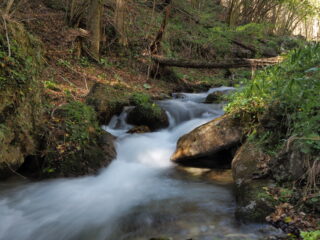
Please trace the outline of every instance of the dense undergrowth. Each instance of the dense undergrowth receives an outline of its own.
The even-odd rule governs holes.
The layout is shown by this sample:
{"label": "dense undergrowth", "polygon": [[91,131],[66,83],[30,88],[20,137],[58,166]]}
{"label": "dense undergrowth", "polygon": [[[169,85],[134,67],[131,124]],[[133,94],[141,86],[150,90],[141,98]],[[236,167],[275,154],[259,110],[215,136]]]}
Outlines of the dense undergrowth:
{"label": "dense undergrowth", "polygon": [[26,84],[30,84],[34,79],[35,75],[39,74],[40,67],[42,63],[41,54],[41,43],[32,35],[25,30],[23,25],[19,23],[9,21],[6,25],[6,30],[5,27],[1,27],[0,42],[0,90],[10,87],[17,87],[22,86]]}
{"label": "dense undergrowth", "polygon": [[[227,113],[239,120],[245,131],[249,140],[274,159],[269,163],[270,170],[269,174],[275,181],[277,190],[267,194],[271,199],[277,210],[270,219],[279,220],[277,213],[282,212],[285,207],[290,206],[296,217],[292,218],[287,217],[284,221],[290,224],[300,222],[300,228],[310,230],[319,228],[318,220],[313,220],[313,228],[309,228],[312,224],[297,220],[304,217],[299,212],[310,213],[319,216],[319,210],[320,196],[319,192],[320,180],[320,159],[319,155],[320,149],[320,109],[319,105],[320,95],[320,43],[312,43],[288,53],[281,64],[258,71],[253,80],[249,80],[240,90],[230,97],[231,102],[226,107]],[[319,230],[309,232],[302,232],[303,239],[310,240],[319,239]]]}
{"label": "dense undergrowth", "polygon": [[[237,115],[243,120],[248,127],[251,134],[260,140],[265,145],[271,144],[269,148],[277,148],[277,144],[282,146],[290,137],[301,144],[301,150],[305,153],[318,153],[320,149],[320,133],[319,129],[320,119],[319,99],[320,85],[320,44],[312,44],[296,50],[287,55],[285,61],[277,66],[269,68],[265,70],[259,71],[253,81],[248,81],[247,85],[239,92],[232,97],[232,101],[226,108],[227,112]],[[269,118],[275,117],[275,126],[270,126],[270,130],[264,123],[266,112],[269,114]],[[263,132],[259,131],[261,126],[265,127]],[[274,131],[273,127],[280,131]]]}

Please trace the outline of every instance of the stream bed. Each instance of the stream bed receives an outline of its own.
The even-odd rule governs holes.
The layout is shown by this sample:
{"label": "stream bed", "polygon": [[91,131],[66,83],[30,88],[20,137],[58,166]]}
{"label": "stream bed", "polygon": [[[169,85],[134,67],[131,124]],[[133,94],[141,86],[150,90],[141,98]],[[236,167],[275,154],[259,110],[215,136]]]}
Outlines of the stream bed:
{"label": "stream bed", "polygon": [[0,182],[0,240],[147,240],[153,237],[170,237],[174,240],[185,240],[189,239],[200,240],[259,240],[278,231],[268,225],[254,224],[241,224],[234,219],[235,202],[230,181],[220,181],[212,180],[186,172],[177,167],[170,161],[170,157],[174,151],[179,137],[199,126],[223,114],[222,105],[218,104],[206,104],[202,103],[210,92],[231,90],[223,87],[196,94],[176,94],[174,99],[159,101],[160,105],[166,110],[170,119],[170,126],[166,129],[151,133],[137,134],[130,135],[125,132],[132,127],[125,123],[126,109],[120,116],[116,116],[103,128],[119,138],[116,143],[117,157],[106,169],[102,169],[99,175],[70,179],[61,179],[37,182],[18,181]]}

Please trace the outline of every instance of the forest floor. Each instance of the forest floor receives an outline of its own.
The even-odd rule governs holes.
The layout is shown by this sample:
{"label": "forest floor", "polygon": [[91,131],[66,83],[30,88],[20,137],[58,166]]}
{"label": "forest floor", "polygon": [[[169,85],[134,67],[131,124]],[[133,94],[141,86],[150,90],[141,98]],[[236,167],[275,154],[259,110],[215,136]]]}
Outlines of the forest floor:
{"label": "forest floor", "polygon": [[[179,80],[166,80],[149,77],[147,73],[148,64],[146,59],[140,59],[128,60],[118,56],[109,56],[101,59],[101,64],[91,62],[88,58],[84,57],[77,58],[73,52],[74,46],[74,30],[67,25],[65,11],[50,8],[45,5],[42,0],[37,0],[33,1],[29,1],[19,16],[19,20],[24,22],[27,28],[32,34],[40,39],[43,44],[44,53],[45,67],[41,78],[44,83],[46,94],[54,105],[60,105],[66,102],[70,97],[78,101],[84,101],[92,86],[96,83],[101,83],[112,86],[118,84],[123,85],[129,92],[144,92],[156,99],[163,98],[169,96],[172,92],[184,90],[189,91],[205,90],[213,86],[229,85],[233,83],[228,79],[223,79],[222,71],[212,70],[205,70],[199,71],[195,70],[179,69]],[[219,73],[219,76],[213,84],[210,77]]]}

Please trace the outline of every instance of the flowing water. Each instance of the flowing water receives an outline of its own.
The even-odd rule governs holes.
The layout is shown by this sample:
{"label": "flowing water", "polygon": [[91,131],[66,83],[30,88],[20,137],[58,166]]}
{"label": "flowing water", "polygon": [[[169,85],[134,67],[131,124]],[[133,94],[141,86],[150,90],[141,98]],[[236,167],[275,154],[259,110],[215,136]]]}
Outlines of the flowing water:
{"label": "flowing water", "polygon": [[206,93],[194,94],[177,94],[174,99],[158,102],[167,112],[170,119],[170,127],[157,132],[129,135],[125,133],[131,126],[125,123],[126,110],[119,116],[115,116],[105,129],[118,137],[116,144],[117,157],[108,168],[102,170],[97,176],[93,176],[71,179],[64,179],[36,182],[9,182],[0,184],[0,240],[140,240],[158,236],[167,236],[177,240],[185,240],[191,238],[201,240],[225,239],[232,240],[252,240],[259,239],[275,231],[268,226],[255,224],[243,225],[234,220],[235,203],[230,184],[223,184],[190,175],[177,169],[170,161],[170,157],[174,150],[179,137],[197,127],[223,114],[221,105],[201,103],[210,92],[217,91],[230,90],[225,88],[213,89]]}

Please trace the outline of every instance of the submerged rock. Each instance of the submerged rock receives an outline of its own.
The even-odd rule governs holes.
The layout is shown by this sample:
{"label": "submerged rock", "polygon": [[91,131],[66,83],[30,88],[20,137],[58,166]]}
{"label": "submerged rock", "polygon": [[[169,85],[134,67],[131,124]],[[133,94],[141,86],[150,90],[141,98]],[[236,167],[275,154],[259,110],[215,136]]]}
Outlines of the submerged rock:
{"label": "submerged rock", "polygon": [[235,183],[235,191],[237,204],[236,215],[240,220],[244,221],[263,222],[268,215],[274,211],[274,199],[266,193],[266,187],[272,186],[274,183],[270,178],[268,164],[270,160],[270,156],[267,155],[260,150],[252,143],[247,142],[238,150],[232,162],[232,170]]}
{"label": "submerged rock", "polygon": [[215,168],[220,168],[218,167],[226,168],[230,167],[230,163],[234,153],[243,138],[242,130],[237,121],[229,116],[224,116],[214,120],[197,128],[191,132],[183,136],[179,139],[175,153],[172,155],[171,160],[179,164],[193,166]]}
{"label": "submerged rock", "polygon": [[151,131],[149,127],[147,126],[136,126],[138,127],[134,127],[128,131],[126,132],[131,134],[138,133],[146,133]]}

